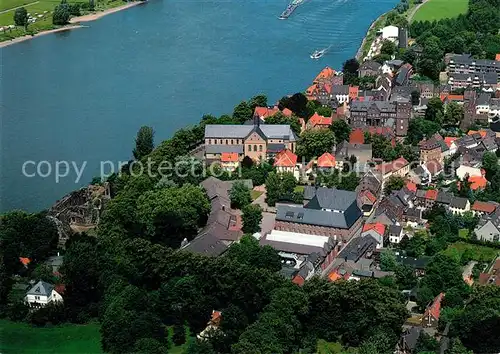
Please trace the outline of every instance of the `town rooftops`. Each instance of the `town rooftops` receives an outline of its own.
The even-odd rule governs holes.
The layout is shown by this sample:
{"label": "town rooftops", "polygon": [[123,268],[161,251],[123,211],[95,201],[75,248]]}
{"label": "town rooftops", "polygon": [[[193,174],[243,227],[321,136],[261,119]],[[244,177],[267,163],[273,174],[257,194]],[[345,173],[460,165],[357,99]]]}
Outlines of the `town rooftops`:
{"label": "town rooftops", "polygon": [[371,60],[365,60],[360,66],[359,70],[367,70],[378,71],[381,67],[382,65],[379,63],[375,61]]}
{"label": "town rooftops", "polygon": [[377,110],[381,112],[394,113],[396,112],[396,102],[392,101],[359,101],[357,100],[352,102],[350,108],[351,112],[354,111],[369,111],[370,109]]}
{"label": "town rooftops", "polygon": [[364,133],[362,129],[358,128],[351,131],[349,139],[349,143],[354,144],[364,144]]}
{"label": "town rooftops", "polygon": [[294,253],[302,255],[309,255],[316,252],[321,257],[325,257],[335,246],[338,242],[327,236],[323,236],[276,230],[273,230],[258,241],[261,246],[268,245],[282,252]]}
{"label": "town rooftops", "polygon": [[429,257],[425,256],[417,258],[400,255],[396,255],[396,260],[400,263],[405,264],[403,265],[408,265],[415,269],[424,269],[426,266],[430,261],[432,257]]}
{"label": "town rooftops", "polygon": [[264,119],[275,114],[279,112],[279,108],[275,106],[276,107],[255,107],[254,112],[254,116],[257,116],[263,119]]}
{"label": "town rooftops", "polygon": [[488,182],[486,178],[483,176],[471,176],[468,178],[468,182],[470,182],[470,188],[475,191],[475,190],[482,189],[486,188]]}
{"label": "town rooftops", "polygon": [[276,154],[274,165],[276,167],[295,167],[295,166],[297,162],[297,155],[294,154],[291,150],[285,149]]}
{"label": "town rooftops", "polygon": [[309,124],[313,126],[320,125],[328,125],[328,126],[332,124],[332,119],[331,117],[327,117],[321,116],[317,113],[313,113],[315,114],[310,118],[309,117],[308,124]]}
{"label": "town rooftops", "polygon": [[215,154],[232,153],[241,154],[244,152],[243,149],[243,145],[206,145],[205,148],[205,152],[211,154]]}
{"label": "town rooftops", "polygon": [[315,196],[311,200],[307,206],[307,208],[318,209],[326,209],[340,211],[346,211],[351,205],[356,203],[356,193],[354,192],[336,189],[337,188],[330,188],[320,187],[315,189]]}
{"label": "town rooftops", "polygon": [[438,196],[438,192],[439,191],[430,189],[426,191],[425,195],[425,199],[434,200],[436,200]]}
{"label": "town rooftops", "polygon": [[27,293],[27,295],[47,296],[51,296],[50,295],[55,286],[51,284],[41,280],[33,286]]}
{"label": "town rooftops", "polygon": [[363,233],[368,231],[373,230],[377,233],[382,236],[384,236],[386,227],[384,224],[378,222],[376,223],[369,223],[364,225],[362,231]]}
{"label": "town rooftops", "polygon": [[444,296],[444,293],[440,293],[427,308],[425,311],[424,316],[425,317],[428,315],[430,315],[436,319],[439,319],[440,316],[441,302]]}
{"label": "town rooftops", "polygon": [[465,209],[467,205],[468,200],[466,198],[458,197],[452,197],[450,205],[450,207],[460,209]]}
{"label": "town rooftops", "polygon": [[259,129],[267,139],[286,139],[291,141],[295,141],[296,137],[289,125],[262,124],[258,126],[252,125],[236,125],[210,124],[205,126],[205,138],[236,138],[243,139],[250,135],[255,129]]}

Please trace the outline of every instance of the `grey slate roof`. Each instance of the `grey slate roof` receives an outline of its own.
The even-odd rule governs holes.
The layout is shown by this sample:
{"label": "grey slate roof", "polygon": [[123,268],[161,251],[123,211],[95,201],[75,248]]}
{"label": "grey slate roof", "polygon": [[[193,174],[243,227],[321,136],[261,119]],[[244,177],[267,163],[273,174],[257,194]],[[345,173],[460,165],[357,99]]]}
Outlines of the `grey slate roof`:
{"label": "grey slate roof", "polygon": [[241,155],[244,151],[243,150],[244,145],[206,145],[205,148],[205,152],[211,154],[220,154],[224,152],[235,152]]}
{"label": "grey slate roof", "polygon": [[330,188],[320,187],[316,189],[315,198],[314,196],[306,207],[306,208],[313,209],[330,209],[342,211],[346,211],[351,205],[356,203],[356,193],[354,192],[336,189],[337,188]]}
{"label": "grey slate roof", "polygon": [[278,152],[284,149],[285,149],[285,144],[275,143],[271,143],[267,145],[267,151],[270,152]]}
{"label": "grey slate roof", "polygon": [[359,70],[370,70],[377,71],[380,69],[381,65],[381,64],[375,61],[371,60],[366,60],[368,61],[364,61],[360,66]]}
{"label": "grey slate roof", "polygon": [[485,105],[490,103],[491,98],[492,98],[490,93],[488,93],[482,92],[484,93],[480,93],[476,101],[476,105]]}
{"label": "grey slate roof", "polygon": [[50,296],[51,293],[54,288],[54,285],[50,284],[41,280],[33,286],[27,293],[27,295],[48,296]]}
{"label": "grey slate roof", "polygon": [[342,213],[319,210],[285,205],[280,205],[277,209],[276,220],[281,221],[312,225],[336,228],[344,229],[348,229],[361,217],[362,213],[355,201],[349,208]]}
{"label": "grey slate roof", "polygon": [[372,251],[376,249],[377,242],[371,235],[367,235],[362,237],[360,236],[353,239],[342,249],[338,256],[339,259],[343,259],[348,261],[350,260],[356,262],[362,258],[366,253]]}
{"label": "grey slate roof", "polygon": [[436,199],[436,202],[444,204],[450,204],[452,200],[452,195],[442,191],[440,191]]}
{"label": "grey slate roof", "polygon": [[454,208],[465,209],[468,201],[466,198],[458,197],[452,197],[450,204],[450,207]]}
{"label": "grey slate roof", "polygon": [[389,235],[400,235],[402,230],[402,226],[396,225],[390,225],[389,228]]}
{"label": "grey slate roof", "polygon": [[205,126],[205,138],[233,138],[244,139],[255,129],[259,129],[264,134],[266,138],[288,139],[291,141],[295,141],[296,137],[289,125],[262,124],[258,127],[251,125],[226,125],[210,124]]}
{"label": "grey slate roof", "polygon": [[424,269],[425,267],[430,261],[432,257],[423,256],[418,258],[409,257],[401,255],[397,255],[396,258],[397,262],[406,265],[408,265],[415,269]]}
{"label": "grey slate roof", "polygon": [[209,256],[217,257],[228,249],[228,248],[219,238],[212,234],[208,233],[197,237],[187,244],[183,249],[184,250]]}

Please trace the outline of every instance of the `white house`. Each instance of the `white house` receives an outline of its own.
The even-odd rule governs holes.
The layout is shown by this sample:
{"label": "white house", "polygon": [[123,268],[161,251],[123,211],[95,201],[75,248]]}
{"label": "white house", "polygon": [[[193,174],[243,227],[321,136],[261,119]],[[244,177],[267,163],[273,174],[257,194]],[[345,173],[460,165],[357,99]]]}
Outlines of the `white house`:
{"label": "white house", "polygon": [[461,180],[465,180],[464,179],[467,174],[470,177],[478,177],[482,176],[482,172],[480,168],[473,167],[462,165],[456,169],[456,173],[457,177]]}
{"label": "white house", "polygon": [[382,29],[382,38],[385,39],[398,39],[399,37],[399,31],[398,27],[394,26],[387,26]]}
{"label": "white house", "polygon": [[39,307],[43,307],[49,303],[56,302],[63,302],[62,296],[57,292],[52,284],[51,284],[41,280],[37,283],[26,293],[25,300],[30,306]]}
{"label": "white house", "polygon": [[390,243],[398,244],[400,243],[402,238],[403,238],[403,230],[402,226],[398,225],[390,225],[388,234]]}
{"label": "white house", "polygon": [[462,215],[466,212],[470,211],[471,207],[469,200],[465,198],[457,197],[452,197],[449,207],[449,211],[454,214],[458,214]]}

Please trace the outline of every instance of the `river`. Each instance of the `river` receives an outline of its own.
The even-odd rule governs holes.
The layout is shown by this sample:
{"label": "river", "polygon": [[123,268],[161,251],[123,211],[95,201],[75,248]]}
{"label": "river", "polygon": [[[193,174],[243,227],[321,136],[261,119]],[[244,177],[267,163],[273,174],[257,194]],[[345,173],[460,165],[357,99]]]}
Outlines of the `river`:
{"label": "river", "polygon": [[[169,137],[180,128],[197,122],[205,112],[217,115],[230,112],[237,103],[259,93],[266,93],[271,104],[284,95],[304,90],[318,71],[327,65],[340,69],[343,61],[354,56],[371,22],[396,4],[398,0],[309,0],[299,7],[288,20],[277,20],[278,16],[288,3],[284,0],[268,1],[188,1],[152,0],[147,4],[107,16],[81,29],[44,36],[0,49],[2,64],[0,75],[1,102],[0,211],[19,209],[35,211],[48,207],[66,193],[88,183],[100,171],[100,161],[112,161],[115,165],[130,158],[136,132],[141,125],[154,126],[157,142]],[[54,170],[57,161],[68,161],[71,169],[68,175],[56,181]],[[330,45],[332,49],[317,62],[309,58],[310,52]],[[79,169],[86,163],[82,176],[78,181],[72,163]],[[36,176],[36,165],[41,161],[39,173],[46,176],[50,165],[52,173],[46,177]],[[33,161],[27,164],[24,175],[21,168],[26,161]]]}

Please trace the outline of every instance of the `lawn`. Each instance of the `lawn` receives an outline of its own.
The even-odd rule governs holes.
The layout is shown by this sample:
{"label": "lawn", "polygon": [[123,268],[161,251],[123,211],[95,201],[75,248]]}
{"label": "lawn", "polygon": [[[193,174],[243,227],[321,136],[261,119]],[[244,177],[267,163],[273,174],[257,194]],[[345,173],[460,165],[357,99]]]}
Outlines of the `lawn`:
{"label": "lawn", "polygon": [[468,0],[427,0],[418,10],[411,21],[423,21],[428,20],[430,21],[456,17],[461,14],[466,13],[468,8]]}
{"label": "lawn", "polygon": [[33,327],[27,324],[8,321],[4,320],[0,320],[0,353],[4,354],[31,353],[47,354],[51,353],[58,354],[87,354],[102,353],[100,342],[99,324],[78,325],[68,324],[69,325],[50,327]]}
{"label": "lawn", "polygon": [[253,191],[250,191],[251,196],[252,200],[256,200],[259,196],[263,194],[263,192],[261,191],[251,190]]}
{"label": "lawn", "polygon": [[448,256],[455,259],[460,262],[463,254],[468,250],[469,255],[472,260],[488,263],[497,257],[499,250],[485,246],[477,245],[461,242],[457,242],[448,246],[448,248],[442,252]]}

